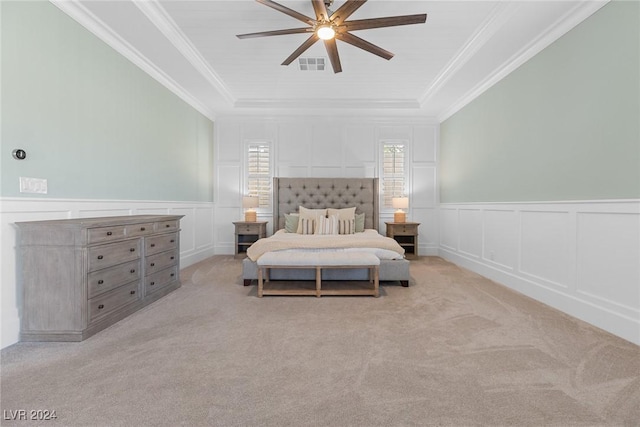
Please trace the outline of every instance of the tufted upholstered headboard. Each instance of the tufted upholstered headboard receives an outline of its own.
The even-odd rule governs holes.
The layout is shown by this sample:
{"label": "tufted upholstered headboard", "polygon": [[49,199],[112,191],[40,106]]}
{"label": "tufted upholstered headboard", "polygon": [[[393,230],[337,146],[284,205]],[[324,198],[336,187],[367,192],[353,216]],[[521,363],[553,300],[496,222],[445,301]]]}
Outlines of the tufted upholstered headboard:
{"label": "tufted upholstered headboard", "polygon": [[344,208],[356,206],[356,213],[365,213],[365,228],[378,230],[378,178],[281,178],[275,177],[273,186],[274,206],[273,218],[276,231],[284,227],[284,214],[297,212],[299,206],[312,209],[323,208]]}

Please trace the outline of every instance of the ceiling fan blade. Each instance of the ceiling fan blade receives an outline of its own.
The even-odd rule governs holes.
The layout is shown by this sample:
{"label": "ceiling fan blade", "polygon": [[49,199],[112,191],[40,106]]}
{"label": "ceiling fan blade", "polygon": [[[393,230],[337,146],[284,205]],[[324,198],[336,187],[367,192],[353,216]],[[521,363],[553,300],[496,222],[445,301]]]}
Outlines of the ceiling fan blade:
{"label": "ceiling fan blade", "polygon": [[328,13],[324,0],[312,0],[312,4],[316,15],[317,20],[322,21],[328,21]]}
{"label": "ceiling fan blade", "polygon": [[348,0],[337,10],[331,15],[330,19],[335,22],[336,25],[340,25],[352,14],[368,0]]}
{"label": "ceiling fan blade", "polygon": [[347,31],[351,31],[376,28],[425,23],[426,22],[427,14],[418,14],[414,15],[409,15],[390,17],[376,18],[348,21],[340,25],[340,29],[343,29]]}
{"label": "ceiling fan blade", "polygon": [[317,41],[319,40],[319,37],[314,33],[284,61],[281,65],[288,65],[292,62],[305,51],[310,47]]}
{"label": "ceiling fan blade", "polygon": [[282,35],[302,33],[312,32],[314,30],[310,27],[306,27],[304,28],[299,28],[278,30],[261,32],[244,34],[236,35],[236,37],[240,39],[261,37],[270,36]]}
{"label": "ceiling fan blade", "polygon": [[335,36],[340,40],[357,47],[381,57],[385,59],[390,60],[394,55],[394,54],[379,47],[367,41],[352,34],[348,33],[340,33]]}
{"label": "ceiling fan blade", "polygon": [[340,60],[338,53],[337,46],[336,42],[334,37],[334,39],[324,40],[324,44],[328,54],[331,63],[333,68],[334,73],[338,73],[342,71]]}
{"label": "ceiling fan blade", "polygon": [[292,9],[270,0],[255,0],[258,2],[288,15],[294,18],[306,23],[310,25],[314,25],[316,20],[313,19]]}

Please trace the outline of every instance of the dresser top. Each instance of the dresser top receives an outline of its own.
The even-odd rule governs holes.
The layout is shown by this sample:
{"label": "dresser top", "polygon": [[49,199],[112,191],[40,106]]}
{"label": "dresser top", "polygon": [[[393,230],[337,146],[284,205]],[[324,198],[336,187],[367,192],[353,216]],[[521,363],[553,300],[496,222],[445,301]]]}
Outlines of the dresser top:
{"label": "dresser top", "polygon": [[76,228],[87,228],[108,226],[117,224],[122,225],[151,222],[177,220],[181,219],[184,215],[130,215],[128,216],[98,217],[49,220],[37,221],[18,222],[14,223],[19,227],[23,228],[43,226],[69,227]]}

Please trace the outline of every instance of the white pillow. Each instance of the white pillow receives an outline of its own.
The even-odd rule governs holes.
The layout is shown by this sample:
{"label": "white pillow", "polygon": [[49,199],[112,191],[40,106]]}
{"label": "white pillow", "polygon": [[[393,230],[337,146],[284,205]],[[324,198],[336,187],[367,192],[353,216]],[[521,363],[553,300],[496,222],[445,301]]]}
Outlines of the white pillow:
{"label": "white pillow", "polygon": [[327,235],[338,234],[338,221],[337,216],[333,215],[327,217],[320,217],[318,222],[316,223],[315,234],[322,235]]}
{"label": "white pillow", "polygon": [[327,209],[327,213],[330,217],[332,215],[337,215],[339,221],[340,220],[353,220],[355,219],[355,215],[356,207],[353,207],[349,208],[337,209],[331,208]]}
{"label": "white pillow", "polygon": [[297,233],[302,235],[302,219],[309,219],[313,220],[317,225],[320,217],[326,217],[327,209],[309,209],[299,206],[299,212],[300,220],[298,224]]}

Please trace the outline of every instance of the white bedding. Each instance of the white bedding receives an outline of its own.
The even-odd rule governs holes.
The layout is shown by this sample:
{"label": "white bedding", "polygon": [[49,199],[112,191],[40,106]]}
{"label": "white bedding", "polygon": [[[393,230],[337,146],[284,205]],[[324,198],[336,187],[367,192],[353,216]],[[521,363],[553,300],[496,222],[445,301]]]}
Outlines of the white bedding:
{"label": "white bedding", "polygon": [[403,259],[405,250],[393,239],[380,235],[376,230],[368,229],[360,233],[344,235],[305,235],[294,233],[288,233],[281,229],[269,238],[260,239],[248,248],[247,255],[254,262],[265,253],[275,251],[363,251],[373,253],[381,259]]}

